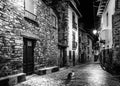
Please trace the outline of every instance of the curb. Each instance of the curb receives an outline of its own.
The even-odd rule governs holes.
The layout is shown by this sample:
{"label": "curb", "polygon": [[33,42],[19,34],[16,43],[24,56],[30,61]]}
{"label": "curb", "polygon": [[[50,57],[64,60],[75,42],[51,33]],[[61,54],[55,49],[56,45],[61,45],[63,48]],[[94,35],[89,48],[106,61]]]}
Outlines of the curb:
{"label": "curb", "polygon": [[11,75],[4,77],[0,78],[0,86],[13,86],[21,82],[26,81],[26,74],[24,73],[18,73],[20,74]]}

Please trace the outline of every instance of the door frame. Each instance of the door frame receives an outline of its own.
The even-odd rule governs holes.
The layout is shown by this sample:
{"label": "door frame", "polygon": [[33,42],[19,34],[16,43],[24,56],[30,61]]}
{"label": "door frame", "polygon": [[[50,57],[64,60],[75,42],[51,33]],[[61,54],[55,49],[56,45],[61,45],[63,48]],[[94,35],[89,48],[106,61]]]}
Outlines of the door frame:
{"label": "door frame", "polygon": [[[34,52],[35,44],[36,40],[28,38],[25,38],[24,36],[23,41],[23,72],[27,74],[25,75],[29,75],[34,73]],[[28,41],[31,41],[32,43],[32,47],[31,45],[32,51],[32,61],[33,59],[32,64],[33,64],[32,67],[32,71],[28,71],[26,68],[29,66],[28,57],[26,56],[28,56],[27,52],[28,46],[27,48],[28,44],[27,46]]]}

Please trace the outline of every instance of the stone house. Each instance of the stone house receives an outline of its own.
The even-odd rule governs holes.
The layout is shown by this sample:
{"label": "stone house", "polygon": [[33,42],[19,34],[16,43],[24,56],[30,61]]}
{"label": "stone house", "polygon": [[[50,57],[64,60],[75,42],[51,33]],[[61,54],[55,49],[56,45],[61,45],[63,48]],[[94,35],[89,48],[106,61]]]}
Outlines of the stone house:
{"label": "stone house", "polygon": [[58,43],[60,51],[60,67],[68,66],[72,66],[78,63],[78,19],[82,17],[81,13],[79,12],[78,7],[80,4],[78,0],[61,0],[57,1],[51,0],[45,0],[47,4],[49,4],[55,11],[56,9],[56,12],[58,16],[58,33],[59,33],[58,37],[59,35],[58,39]]}
{"label": "stone house", "polygon": [[101,21],[99,29],[99,38],[100,46],[100,50],[102,54],[101,62],[103,65],[104,67],[105,65],[106,70],[111,72],[110,70],[114,70],[112,72],[115,71],[113,72],[117,71],[118,74],[120,70],[119,71],[120,63],[119,55],[120,51],[120,41],[119,37],[120,33],[119,34],[120,28],[119,30],[120,20],[119,22],[120,16],[120,0],[101,0],[99,5],[97,15],[99,16]]}
{"label": "stone house", "polygon": [[85,23],[79,22],[79,63],[92,62],[94,61],[93,52],[93,37],[88,33],[87,32],[85,29],[84,24]]}
{"label": "stone house", "polygon": [[77,40],[79,40],[78,36],[79,38],[78,32],[79,28],[78,27],[78,19],[82,17],[82,16],[78,9],[77,4],[79,7],[80,4],[78,0],[70,0],[70,2],[68,8],[68,41],[67,54],[68,58],[67,59],[70,65],[76,66],[74,65],[78,64],[79,59],[78,56],[79,58],[79,53],[78,49],[79,41]]}
{"label": "stone house", "polygon": [[0,49],[1,47],[0,52],[0,77],[6,76],[23,72],[27,74],[31,74],[35,72],[34,71],[38,69],[38,68],[52,66],[57,65],[60,63],[58,62],[60,55],[60,51],[58,48],[58,19],[55,13],[52,9],[52,8],[48,6],[41,0],[0,0]]}
{"label": "stone house", "polygon": [[79,59],[80,61],[79,62],[83,63],[87,61],[87,43],[88,45],[87,41],[88,43],[87,35],[86,31],[82,28],[84,27],[79,27]]}

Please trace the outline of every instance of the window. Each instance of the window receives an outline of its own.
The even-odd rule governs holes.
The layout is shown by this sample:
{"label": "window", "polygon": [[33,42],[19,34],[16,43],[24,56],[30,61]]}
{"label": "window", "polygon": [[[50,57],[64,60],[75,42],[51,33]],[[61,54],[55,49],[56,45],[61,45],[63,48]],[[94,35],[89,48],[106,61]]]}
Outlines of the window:
{"label": "window", "polygon": [[72,16],[72,22],[75,23],[75,13],[73,11]]}
{"label": "window", "polygon": [[116,9],[120,9],[120,0],[116,0]]}
{"label": "window", "polygon": [[34,1],[32,0],[25,0],[25,10],[26,10],[34,14]]}
{"label": "window", "polygon": [[107,11],[106,18],[106,24],[108,27],[108,21],[109,23],[108,17],[108,13]]}
{"label": "window", "polygon": [[77,29],[77,25],[75,19],[75,13],[73,11],[72,16],[72,20],[73,28],[76,29]]}
{"label": "window", "polygon": [[36,18],[36,13],[34,0],[25,0],[25,16],[33,20],[37,19]]}
{"label": "window", "polygon": [[69,59],[71,59],[71,51],[69,51]]}
{"label": "window", "polygon": [[73,32],[73,41],[75,41],[75,32]]}
{"label": "window", "polygon": [[54,15],[52,15],[52,23],[55,28],[56,26],[56,16]]}
{"label": "window", "polygon": [[75,49],[77,48],[77,42],[75,40],[75,32],[73,32],[72,37],[73,35],[72,39],[73,37],[72,44],[72,48]]}

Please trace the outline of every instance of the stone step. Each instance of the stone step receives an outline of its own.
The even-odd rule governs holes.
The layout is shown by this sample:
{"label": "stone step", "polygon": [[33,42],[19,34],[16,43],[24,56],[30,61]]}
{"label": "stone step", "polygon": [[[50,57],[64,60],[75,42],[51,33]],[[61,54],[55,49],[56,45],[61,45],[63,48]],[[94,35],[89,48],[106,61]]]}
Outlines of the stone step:
{"label": "stone step", "polygon": [[55,72],[59,71],[59,67],[58,66],[54,66],[52,67],[47,67],[40,69],[38,69],[35,73],[39,75],[49,74]]}
{"label": "stone step", "polygon": [[17,84],[26,80],[26,74],[24,73],[18,73],[20,74],[11,75],[4,77],[0,78],[0,86],[13,86]]}

